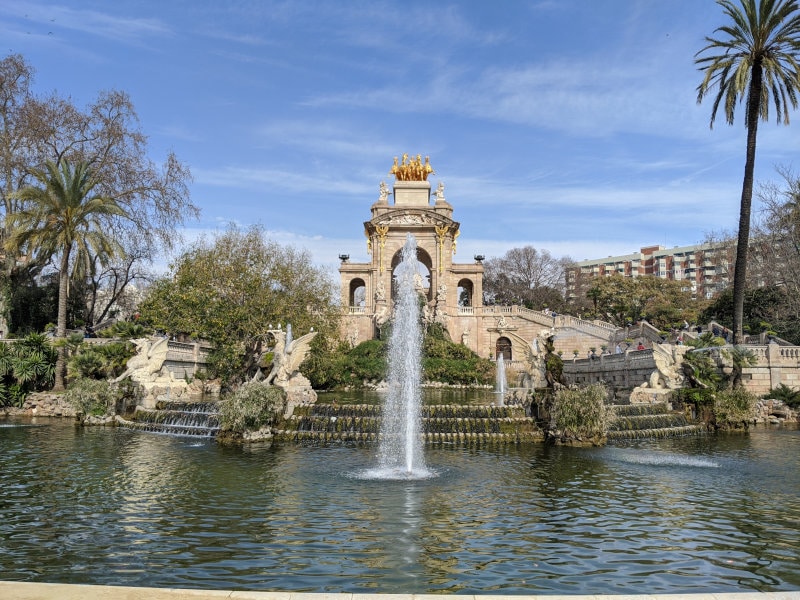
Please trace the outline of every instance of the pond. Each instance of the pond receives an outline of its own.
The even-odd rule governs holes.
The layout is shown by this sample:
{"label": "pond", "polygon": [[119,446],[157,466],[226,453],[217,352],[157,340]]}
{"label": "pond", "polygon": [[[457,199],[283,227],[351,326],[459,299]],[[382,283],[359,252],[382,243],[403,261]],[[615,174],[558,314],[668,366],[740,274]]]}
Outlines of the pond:
{"label": "pond", "polygon": [[647,441],[591,449],[557,448],[539,445],[471,447],[452,445],[426,447],[426,462],[434,476],[416,481],[375,481],[362,477],[375,464],[375,446],[254,445],[246,448],[225,447],[212,442],[100,427],[82,429],[65,420],[0,422],[0,577],[7,580],[188,588],[322,592],[509,594],[622,594],[800,590],[800,430],[758,428],[747,435],[707,436]]}

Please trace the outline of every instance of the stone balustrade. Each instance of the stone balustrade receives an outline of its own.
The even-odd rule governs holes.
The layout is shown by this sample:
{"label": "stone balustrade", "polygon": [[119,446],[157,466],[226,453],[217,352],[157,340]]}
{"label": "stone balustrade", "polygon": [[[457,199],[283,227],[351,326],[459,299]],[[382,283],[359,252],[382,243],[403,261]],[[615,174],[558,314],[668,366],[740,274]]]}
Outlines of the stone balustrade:
{"label": "stone balustrade", "polygon": [[184,342],[173,340],[169,340],[167,354],[162,368],[167,369],[176,379],[186,379],[191,378],[199,371],[205,369],[212,348],[207,342]]}
{"label": "stone balustrade", "polygon": [[[648,381],[651,373],[657,368],[652,349],[629,350],[621,354],[603,354],[590,359],[583,357],[565,358],[563,373],[568,384],[587,384],[604,382],[618,389],[630,389]],[[746,347],[757,357],[757,364],[743,369],[742,377],[743,385],[754,394],[762,395],[783,384],[794,389],[800,389],[800,346],[781,346],[777,344]]]}

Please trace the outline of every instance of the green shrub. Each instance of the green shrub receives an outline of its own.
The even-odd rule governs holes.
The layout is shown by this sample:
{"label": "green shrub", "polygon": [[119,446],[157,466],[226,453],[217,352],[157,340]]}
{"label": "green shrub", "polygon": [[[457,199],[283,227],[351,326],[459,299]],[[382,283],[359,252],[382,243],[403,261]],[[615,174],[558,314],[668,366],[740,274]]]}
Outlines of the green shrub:
{"label": "green shrub", "polygon": [[[387,343],[382,340],[368,340],[351,349],[341,343],[333,351],[315,351],[303,364],[301,369],[311,382],[314,389],[331,389],[342,386],[359,387],[365,382],[386,380],[387,372]],[[436,381],[456,385],[484,385],[494,381],[494,364],[487,359],[483,359],[463,345],[450,342],[442,332],[441,326],[435,327],[431,326],[423,341],[422,349],[423,359],[423,378],[427,381]]]}
{"label": "green shrub", "polygon": [[0,343],[0,405],[22,406],[26,397],[30,392],[48,389],[53,385],[57,352],[46,336],[39,334],[30,334],[11,343]]}
{"label": "green shrub", "polygon": [[595,440],[605,437],[610,417],[610,409],[605,403],[607,396],[607,389],[601,384],[593,384],[585,387],[572,389],[566,388],[558,390],[555,395],[550,410],[551,423],[550,428],[556,437],[567,439]]}
{"label": "green shrub", "polygon": [[764,396],[765,399],[773,399],[782,401],[788,406],[794,408],[800,406],[800,390],[795,390],[782,383],[777,387]]}
{"label": "green shrub", "polygon": [[103,344],[92,344],[82,343],[75,351],[70,358],[67,365],[69,378],[113,379],[125,371],[127,362],[135,353],[135,347],[130,342],[110,342]]}
{"label": "green shrub", "polygon": [[699,406],[712,406],[715,399],[715,393],[713,389],[709,388],[682,388],[672,391],[676,401],[686,404],[687,403],[693,403]]}
{"label": "green shrub", "polygon": [[714,403],[714,413],[716,428],[723,429],[747,428],[754,417],[755,413],[756,396],[741,387],[717,392]]}
{"label": "green shrub", "polygon": [[152,332],[152,328],[145,328],[142,324],[129,321],[117,321],[111,326],[98,332],[98,337],[109,338],[114,338],[131,339],[147,337]]}
{"label": "green shrub", "polygon": [[221,430],[235,433],[242,433],[246,431],[255,431],[265,426],[272,425],[281,417],[285,407],[286,398],[285,393],[281,388],[258,382],[250,382],[241,386],[224,400],[220,402],[220,424]]}
{"label": "green shrub", "polygon": [[494,379],[495,366],[492,361],[481,358],[464,345],[451,342],[439,324],[430,326],[424,339],[422,347],[423,361],[423,376],[426,381],[435,381],[455,385],[483,385],[491,383]]}
{"label": "green shrub", "polygon": [[102,416],[114,414],[118,391],[115,385],[108,381],[85,378],[80,378],[70,383],[64,394],[64,400],[70,404],[75,409],[79,416],[85,417],[90,416]]}

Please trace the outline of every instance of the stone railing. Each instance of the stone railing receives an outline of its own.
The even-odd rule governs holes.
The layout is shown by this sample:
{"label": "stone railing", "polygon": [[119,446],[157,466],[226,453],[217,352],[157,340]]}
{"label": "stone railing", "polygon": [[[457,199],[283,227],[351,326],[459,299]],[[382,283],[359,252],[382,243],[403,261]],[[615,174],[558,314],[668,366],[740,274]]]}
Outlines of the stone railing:
{"label": "stone railing", "polygon": [[[194,376],[200,370],[204,369],[208,362],[208,357],[213,347],[206,342],[183,342],[170,339],[164,365],[174,377],[181,379]],[[89,344],[100,345],[111,343],[120,340],[112,338],[85,338],[84,342]],[[0,339],[0,343],[13,343],[20,340],[16,339]]]}
{"label": "stone railing", "polygon": [[620,354],[605,354],[597,355],[593,358],[580,358],[564,359],[563,372],[566,382],[570,385],[579,384],[606,383],[617,389],[631,389],[647,381],[656,367],[652,348],[643,350],[629,350]]}
{"label": "stone railing", "polygon": [[208,362],[208,357],[212,350],[212,346],[205,342],[182,342],[174,340],[169,340],[167,354],[162,368],[166,368],[175,378],[183,379],[192,377],[199,371],[205,369]]}
{"label": "stone railing", "polygon": [[[629,350],[621,354],[610,354],[600,355],[590,359],[585,357],[565,358],[563,373],[568,384],[585,384],[601,382],[607,383],[618,389],[630,389],[648,381],[650,374],[657,369],[652,349],[639,350]],[[752,351],[757,359],[757,364],[743,369],[742,382],[746,389],[755,394],[762,395],[783,384],[793,389],[800,389],[800,346],[782,346],[776,343],[760,346],[747,346],[748,350]],[[715,352],[724,351],[721,347]]]}

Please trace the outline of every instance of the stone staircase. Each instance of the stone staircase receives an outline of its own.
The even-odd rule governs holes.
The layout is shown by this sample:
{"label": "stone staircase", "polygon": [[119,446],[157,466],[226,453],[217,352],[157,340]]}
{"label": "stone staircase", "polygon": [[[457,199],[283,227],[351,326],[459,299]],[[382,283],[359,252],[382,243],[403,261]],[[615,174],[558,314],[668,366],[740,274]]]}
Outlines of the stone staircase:
{"label": "stone staircase", "polygon": [[[532,418],[526,416],[524,408],[507,406],[430,405],[423,407],[421,422],[425,443],[513,443],[543,441],[543,434]],[[381,407],[374,405],[338,405],[317,403],[296,408],[292,415],[275,434],[275,440],[290,441],[314,440],[318,441],[373,442],[379,439]]]}
{"label": "stone staircase", "polygon": [[159,401],[153,411],[138,406],[131,420],[126,420],[117,416],[117,422],[120,426],[141,431],[184,437],[212,438],[218,433],[220,426],[219,412],[217,402],[177,401]]}
{"label": "stone staircase", "polygon": [[609,440],[675,437],[689,435],[696,435],[705,433],[706,429],[702,424],[690,423],[685,414],[679,411],[673,411],[667,403],[655,403],[651,404],[640,404],[618,405],[613,406],[614,415],[607,436]]}

